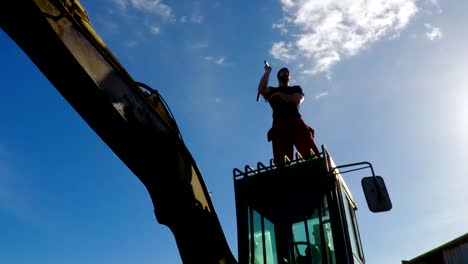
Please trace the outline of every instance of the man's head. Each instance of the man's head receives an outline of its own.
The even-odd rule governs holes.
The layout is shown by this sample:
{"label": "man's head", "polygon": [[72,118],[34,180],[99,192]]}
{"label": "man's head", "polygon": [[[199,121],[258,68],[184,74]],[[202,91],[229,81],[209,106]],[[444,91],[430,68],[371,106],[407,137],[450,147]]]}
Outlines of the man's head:
{"label": "man's head", "polygon": [[288,68],[282,68],[278,71],[277,75],[278,81],[280,85],[288,85],[290,79],[289,70]]}

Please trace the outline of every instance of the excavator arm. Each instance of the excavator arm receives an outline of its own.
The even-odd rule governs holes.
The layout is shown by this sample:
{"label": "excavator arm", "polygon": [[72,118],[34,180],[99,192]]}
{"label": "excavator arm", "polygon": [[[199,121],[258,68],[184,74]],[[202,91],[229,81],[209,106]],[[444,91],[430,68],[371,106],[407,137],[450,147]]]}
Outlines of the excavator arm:
{"label": "excavator arm", "polygon": [[175,237],[183,263],[237,263],[227,243],[213,205],[211,201],[202,176],[193,158],[182,140],[176,122],[159,94],[149,87],[133,80],[92,28],[86,11],[77,0],[23,0],[21,1],[6,1],[0,10],[0,27],[28,56],[59,92],[97,134],[138,178],[145,186],[152,200],[157,221],[169,227]]}

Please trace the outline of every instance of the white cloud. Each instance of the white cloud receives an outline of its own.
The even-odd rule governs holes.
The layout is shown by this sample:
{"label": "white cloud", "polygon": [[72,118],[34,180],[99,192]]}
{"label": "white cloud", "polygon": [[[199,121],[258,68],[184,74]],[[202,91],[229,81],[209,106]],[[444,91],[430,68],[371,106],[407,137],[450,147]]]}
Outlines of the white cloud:
{"label": "white cloud", "polygon": [[224,64],[225,58],[223,57],[221,57],[219,58],[215,60],[214,59],[214,63],[219,65]]}
{"label": "white cloud", "polygon": [[316,101],[317,100],[324,96],[328,95],[328,92],[323,92],[315,96]]}
{"label": "white cloud", "polygon": [[197,24],[201,24],[203,22],[204,18],[203,16],[197,15],[192,15],[191,18],[191,22]]}
{"label": "white cloud", "polygon": [[439,13],[442,13],[442,9],[440,8],[439,1],[437,0],[426,0],[426,2],[430,5],[431,5],[437,9],[435,10]]}
{"label": "white cloud", "polygon": [[99,18],[98,23],[99,21],[100,26],[104,29],[105,32],[110,33],[115,33],[119,32],[119,25],[113,21],[106,19]]}
{"label": "white cloud", "polygon": [[163,4],[161,0],[130,0],[131,3],[133,7],[140,10],[158,15],[159,15],[165,18],[169,18],[173,16],[172,11],[172,10],[168,5],[164,4]]}
{"label": "white cloud", "polygon": [[129,48],[132,48],[138,45],[138,42],[134,40],[130,41],[128,41],[124,43],[125,46]]}
{"label": "white cloud", "polygon": [[218,65],[228,65],[225,62],[225,58],[222,56],[216,58],[211,56],[206,56],[204,59],[207,61],[211,62]]}
{"label": "white cloud", "polygon": [[127,8],[128,4],[129,3],[125,0],[113,0],[113,1],[117,6],[119,8],[123,10],[125,10]]}
{"label": "white cloud", "polygon": [[280,23],[278,24],[273,24],[272,27],[274,29],[278,29],[282,34],[286,34],[288,31],[284,23]]}
{"label": "white cloud", "polygon": [[417,0],[374,0],[370,1],[364,0],[325,0],[321,1],[299,0],[281,0],[284,16],[282,20],[286,26],[290,26],[292,30],[285,28],[293,36],[293,40],[288,42],[282,41],[275,42],[270,50],[270,54],[277,59],[287,62],[297,59],[307,59],[310,65],[304,72],[313,74],[327,71],[344,56],[353,56],[370,44],[387,35],[397,34],[403,30],[418,10],[415,4]]}
{"label": "white cloud", "polygon": [[162,0],[113,0],[117,7],[124,11],[131,7],[140,11],[156,15],[161,17],[165,19],[173,19],[174,15],[173,14],[172,8],[162,2]]}
{"label": "white cloud", "polygon": [[293,51],[293,44],[291,43],[285,44],[287,43],[282,42],[278,42],[273,44],[272,48],[270,50],[270,54],[275,58],[288,62],[295,59],[297,57],[296,56]]}
{"label": "white cloud", "polygon": [[[183,23],[202,24],[205,18],[204,16],[200,15],[200,11],[195,11],[189,16],[183,16],[177,17],[174,13],[173,8],[166,4],[164,0],[111,0],[114,4],[114,9],[120,9],[120,14],[126,17],[133,19],[135,15],[131,13],[137,11],[143,13],[145,21],[152,21],[147,17],[152,15],[151,19],[156,18],[160,20],[158,25],[152,25],[145,22],[151,34],[156,35],[160,34],[161,32],[162,25],[167,22],[171,23],[178,22]],[[116,32],[118,29],[115,24],[108,24],[108,31],[112,32]],[[130,42],[125,45],[128,47],[134,47],[136,43]],[[110,14],[114,13],[114,10],[110,7]],[[112,29],[111,26],[115,26]]]}
{"label": "white cloud", "polygon": [[442,38],[442,32],[439,27],[435,27],[429,24],[425,24],[425,26],[427,30],[425,34],[426,37],[430,40],[437,40]]}
{"label": "white cloud", "polygon": [[186,16],[182,16],[179,18],[179,22],[184,23],[190,22],[194,24],[202,24],[204,19],[204,17],[200,15],[197,15],[193,14],[190,18],[190,19]]}
{"label": "white cloud", "polygon": [[155,35],[158,35],[160,32],[160,27],[158,26],[150,26],[149,28],[151,33]]}

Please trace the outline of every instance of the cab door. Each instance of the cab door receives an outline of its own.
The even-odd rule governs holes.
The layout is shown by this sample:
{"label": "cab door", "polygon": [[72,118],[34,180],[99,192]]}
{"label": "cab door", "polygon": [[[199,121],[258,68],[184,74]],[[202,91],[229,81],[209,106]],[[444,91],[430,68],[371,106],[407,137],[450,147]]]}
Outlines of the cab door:
{"label": "cab door", "polygon": [[343,242],[349,263],[357,264],[361,264],[365,263],[365,260],[361,242],[360,235],[357,223],[356,212],[357,208],[351,196],[347,190],[344,183],[337,179],[337,185],[339,205],[338,210],[340,210],[341,219],[342,231],[344,235]]}

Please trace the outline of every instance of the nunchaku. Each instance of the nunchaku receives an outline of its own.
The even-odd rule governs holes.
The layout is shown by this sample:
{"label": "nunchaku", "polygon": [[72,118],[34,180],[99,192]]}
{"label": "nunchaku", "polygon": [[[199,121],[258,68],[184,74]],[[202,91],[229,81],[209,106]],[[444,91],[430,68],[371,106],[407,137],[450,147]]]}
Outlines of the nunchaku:
{"label": "nunchaku", "polygon": [[[265,60],[264,59],[264,64],[266,67],[270,67],[269,63]],[[260,101],[259,100],[260,93],[258,92],[257,94],[256,101]]]}

